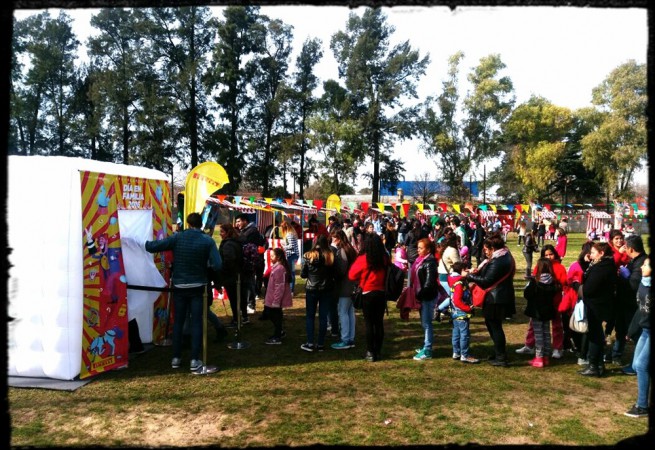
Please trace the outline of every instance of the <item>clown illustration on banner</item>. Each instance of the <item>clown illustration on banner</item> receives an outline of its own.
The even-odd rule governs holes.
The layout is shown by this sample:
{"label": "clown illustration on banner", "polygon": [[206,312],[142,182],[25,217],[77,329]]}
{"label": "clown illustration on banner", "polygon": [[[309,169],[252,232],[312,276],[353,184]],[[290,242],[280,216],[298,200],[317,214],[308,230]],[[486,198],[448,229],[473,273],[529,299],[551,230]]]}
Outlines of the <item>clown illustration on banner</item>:
{"label": "clown illustration on banner", "polygon": [[[81,171],[82,222],[84,231],[81,244],[84,248],[83,275],[84,317],[83,330],[81,379],[116,368],[125,367],[128,362],[128,319],[127,286],[120,237],[119,210],[149,210],[152,214],[152,239],[159,239],[172,233],[172,227],[167,218],[171,216],[170,194],[168,182],[160,180],[149,180],[132,177]],[[154,303],[153,340],[162,339],[168,315],[156,313],[166,307],[166,293],[163,292]],[[154,262],[164,279],[168,282],[170,261],[166,261],[167,255],[157,254]]]}

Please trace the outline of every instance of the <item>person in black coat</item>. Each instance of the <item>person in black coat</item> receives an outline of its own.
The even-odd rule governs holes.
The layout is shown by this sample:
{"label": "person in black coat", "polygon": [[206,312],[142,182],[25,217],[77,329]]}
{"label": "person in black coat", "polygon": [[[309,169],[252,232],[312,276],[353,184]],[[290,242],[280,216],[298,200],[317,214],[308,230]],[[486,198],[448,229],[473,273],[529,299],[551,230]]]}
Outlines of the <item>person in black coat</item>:
{"label": "person in black coat", "polygon": [[588,324],[589,354],[588,358],[589,364],[579,374],[586,376],[602,376],[604,372],[604,364],[603,360],[605,339],[602,322],[608,320],[612,312],[612,305],[617,279],[616,267],[614,263],[612,248],[605,242],[597,242],[592,246],[590,254],[591,262],[583,277],[583,283],[579,288],[578,295],[583,299],[585,306],[585,312]]}
{"label": "person in black coat", "polygon": [[[239,307],[237,307],[237,279],[241,272],[243,255],[241,243],[238,241],[239,237],[238,231],[230,223],[223,223],[219,225],[219,232],[221,237],[221,241],[219,247],[219,253],[224,263],[219,274],[220,282],[227,293],[232,312],[232,321],[230,326],[236,326],[238,317],[240,312],[242,319],[242,323],[247,321],[247,299],[245,295],[241,296]],[[243,287],[244,280],[242,278],[241,282]]]}
{"label": "person in black coat", "polygon": [[438,294],[437,279],[437,264],[434,255],[434,243],[428,238],[421,238],[417,244],[418,252],[417,258],[412,266],[410,275],[411,279],[411,283],[416,283],[411,286],[414,291],[417,299],[421,304],[420,314],[421,322],[424,332],[424,340],[423,345],[418,352],[412,359],[417,360],[432,359],[432,348],[434,337],[432,319],[433,321],[433,313]]}
{"label": "person in black coat", "polygon": [[502,237],[498,234],[494,234],[484,241],[483,250],[487,258],[478,268],[461,272],[468,282],[474,282],[481,288],[485,289],[495,285],[493,289],[487,293],[482,310],[486,326],[494,345],[494,356],[490,358],[491,365],[504,367],[508,366],[506,347],[506,338],[502,326],[502,322],[509,313],[515,311],[515,296],[513,282],[513,278],[515,270],[515,262]]}

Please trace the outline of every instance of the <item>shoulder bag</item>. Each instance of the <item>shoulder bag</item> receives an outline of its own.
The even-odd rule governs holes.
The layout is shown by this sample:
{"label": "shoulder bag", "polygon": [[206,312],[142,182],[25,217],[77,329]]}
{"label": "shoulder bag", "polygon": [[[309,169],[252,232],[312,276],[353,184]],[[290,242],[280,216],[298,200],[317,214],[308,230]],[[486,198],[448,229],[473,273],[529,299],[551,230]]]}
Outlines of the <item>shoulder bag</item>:
{"label": "shoulder bag", "polygon": [[588,329],[588,324],[585,312],[584,302],[579,299],[575,305],[573,313],[570,318],[569,322],[569,326],[572,330],[582,334],[587,333]]}
{"label": "shoulder bag", "polygon": [[356,283],[353,288],[353,291],[351,295],[352,302],[355,309],[362,309],[363,305],[363,290],[360,284],[364,284],[370,272],[367,271],[366,275],[364,279],[364,283]]}
{"label": "shoulder bag", "polygon": [[473,306],[475,307],[482,308],[487,294],[501,283],[511,275],[514,271],[514,261],[512,257],[512,263],[511,270],[499,280],[487,288],[486,289],[480,288],[477,284],[473,284],[471,290]]}

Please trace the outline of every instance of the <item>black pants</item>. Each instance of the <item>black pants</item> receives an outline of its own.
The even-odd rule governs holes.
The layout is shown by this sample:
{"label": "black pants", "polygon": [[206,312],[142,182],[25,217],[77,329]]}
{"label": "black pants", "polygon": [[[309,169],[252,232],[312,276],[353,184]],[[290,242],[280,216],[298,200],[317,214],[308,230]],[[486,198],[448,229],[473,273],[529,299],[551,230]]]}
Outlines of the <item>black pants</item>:
{"label": "black pants", "polygon": [[532,266],[533,256],[532,251],[524,251],[526,250],[522,251],[522,252],[527,264],[526,269],[526,276],[529,277],[532,275]]}
{"label": "black pants", "polygon": [[386,303],[383,291],[372,291],[363,295],[363,305],[362,309],[366,328],[366,337],[367,351],[379,358],[384,337],[384,325],[383,320],[386,307]]}
{"label": "black pants", "polygon": [[585,310],[588,322],[588,325],[589,355],[588,359],[590,364],[593,364],[598,366],[602,364],[603,360],[605,341],[605,336],[602,324],[602,319],[598,317],[594,310],[586,305]]}
{"label": "black pants", "polygon": [[[233,322],[237,321],[238,314],[237,307],[237,283],[227,283],[224,287],[227,293],[231,308],[232,314]],[[241,315],[242,319],[247,317],[247,302],[246,295],[244,291],[244,287],[242,283],[241,290],[241,299],[240,305]]]}
{"label": "black pants", "polygon": [[506,359],[506,337],[502,325],[505,315],[505,305],[501,304],[493,304],[485,303],[483,309],[483,313],[485,320],[485,324],[492,340],[496,359]]}
{"label": "black pants", "polygon": [[283,316],[283,312],[282,308],[272,308],[264,305],[264,313],[267,318],[271,320],[274,326],[274,330],[273,337],[281,339],[282,329]]}

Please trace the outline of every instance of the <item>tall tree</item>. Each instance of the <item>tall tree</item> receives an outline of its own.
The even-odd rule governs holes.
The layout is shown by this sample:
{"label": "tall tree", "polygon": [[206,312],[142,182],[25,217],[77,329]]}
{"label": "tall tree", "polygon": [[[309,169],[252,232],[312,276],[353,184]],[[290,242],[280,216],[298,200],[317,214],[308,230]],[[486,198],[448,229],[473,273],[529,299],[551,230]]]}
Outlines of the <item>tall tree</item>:
{"label": "tall tree", "polygon": [[276,173],[276,154],[280,148],[280,136],[276,131],[285,99],[284,88],[286,80],[292,41],[291,27],[278,20],[267,20],[267,33],[261,55],[255,57],[249,62],[253,67],[253,75],[252,85],[254,94],[252,109],[248,119],[250,134],[249,139],[254,141],[254,150],[249,156],[248,175],[251,180],[257,180],[257,184],[261,186],[263,196],[269,196],[271,187]]}
{"label": "tall tree", "polygon": [[345,79],[346,86],[354,100],[354,104],[363,113],[359,116],[368,155],[373,164],[372,185],[372,202],[379,201],[380,166],[384,154],[388,154],[395,139],[411,137],[413,129],[413,118],[417,113],[416,108],[403,108],[401,102],[404,97],[416,97],[416,82],[424,74],[429,61],[428,55],[420,59],[418,51],[412,50],[408,40],[389,49],[389,39],[395,29],[386,23],[386,17],[379,8],[367,8],[361,17],[351,12],[345,31],[339,31],[332,36],[330,46],[338,63],[339,77]]}
{"label": "tall tree", "polygon": [[218,42],[214,48],[213,57],[213,69],[207,77],[207,84],[212,90],[222,122],[216,125],[212,139],[215,143],[212,147],[216,160],[223,165],[231,181],[222,188],[223,192],[235,194],[241,183],[245,159],[243,146],[244,116],[249,104],[248,89],[252,75],[246,68],[246,62],[261,50],[263,45],[266,31],[261,19],[258,6],[230,6],[223,10],[224,20],[220,20],[217,26]]}
{"label": "tall tree", "polygon": [[[180,122],[177,136],[189,139],[181,143],[188,145],[190,168],[195,167],[201,159],[210,156],[201,154],[203,135],[208,125],[207,94],[202,85],[202,80],[208,67],[208,59],[214,44],[216,23],[208,7],[191,6],[175,8],[153,8],[145,10],[146,26],[144,30],[151,42],[153,56],[162,65],[160,82],[168,85],[166,91],[171,92]],[[178,151],[182,150],[178,143]]]}
{"label": "tall tree", "polygon": [[472,86],[471,92],[460,102],[460,96],[457,89],[459,66],[464,56],[463,52],[457,52],[449,58],[448,78],[443,82],[443,91],[437,98],[429,97],[425,104],[425,112],[419,128],[423,149],[427,155],[440,158],[440,167],[443,171],[443,177],[448,185],[453,196],[462,198],[468,194],[464,184],[465,175],[471,172],[474,167],[488,159],[499,156],[501,151],[500,142],[501,133],[500,128],[511,112],[514,102],[512,81],[507,77],[501,77],[500,73],[505,67],[499,56],[494,54],[481,58],[479,63],[467,77]]}
{"label": "tall tree", "polygon": [[48,154],[69,155],[73,154],[69,133],[73,119],[71,105],[73,96],[71,88],[76,77],[74,62],[79,42],[72,31],[72,20],[63,10],[56,18],[52,18],[47,11],[17,23],[13,43],[14,50],[17,54],[15,63],[20,54],[26,56],[30,62],[29,68],[23,78],[20,62],[12,72],[12,115],[16,130],[17,152],[21,154]]}
{"label": "tall tree", "polygon": [[309,178],[307,168],[307,153],[309,149],[308,136],[308,121],[316,107],[317,100],[312,93],[318,85],[318,78],[314,72],[314,68],[323,56],[321,48],[322,41],[318,39],[306,39],[296,60],[296,69],[292,75],[293,81],[289,97],[288,120],[293,137],[291,141],[296,143],[298,162],[299,198],[304,199],[304,189],[309,185]]}
{"label": "tall tree", "polygon": [[134,120],[136,104],[139,100],[138,91],[136,87],[139,73],[142,69],[144,61],[139,58],[140,41],[133,10],[120,8],[105,8],[91,18],[91,23],[100,33],[89,38],[87,46],[91,65],[95,69],[92,73],[94,98],[104,104],[105,119],[114,141],[120,143],[115,160],[130,165],[130,142],[135,125]]}
{"label": "tall tree", "polygon": [[599,125],[582,139],[582,156],[585,166],[594,170],[600,177],[610,199],[627,200],[632,196],[631,184],[634,173],[646,160],[646,125],[647,81],[645,64],[637,64],[633,59],[613,70],[603,82],[592,91],[592,103],[596,106],[601,118]]}

